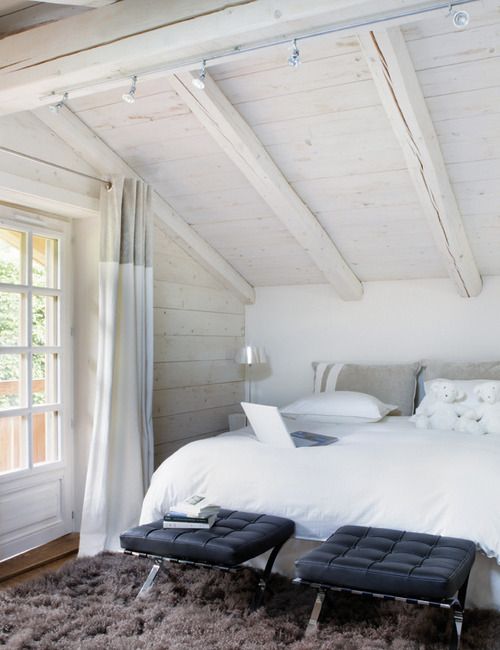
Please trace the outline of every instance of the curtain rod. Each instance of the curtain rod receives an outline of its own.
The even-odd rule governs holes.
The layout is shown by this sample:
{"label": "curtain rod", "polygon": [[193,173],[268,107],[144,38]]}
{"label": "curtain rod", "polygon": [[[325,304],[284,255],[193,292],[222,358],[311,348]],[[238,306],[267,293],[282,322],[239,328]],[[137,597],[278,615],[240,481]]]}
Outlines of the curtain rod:
{"label": "curtain rod", "polygon": [[90,175],[46,160],[7,148],[7,147],[0,146],[0,151],[19,157],[68,172],[105,184],[107,190],[109,191],[112,187],[111,181]]}

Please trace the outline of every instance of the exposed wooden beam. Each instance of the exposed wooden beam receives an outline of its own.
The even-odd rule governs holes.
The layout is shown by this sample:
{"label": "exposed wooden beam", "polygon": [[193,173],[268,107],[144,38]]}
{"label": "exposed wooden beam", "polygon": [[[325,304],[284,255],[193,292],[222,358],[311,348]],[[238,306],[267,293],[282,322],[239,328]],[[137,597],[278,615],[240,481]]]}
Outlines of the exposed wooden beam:
{"label": "exposed wooden beam", "polygon": [[41,211],[55,215],[71,218],[82,218],[99,216],[99,203],[98,199],[73,191],[45,183],[35,179],[31,179],[25,176],[20,176],[0,170],[0,202]]}
{"label": "exposed wooden beam", "polygon": [[[215,277],[227,288],[232,291],[245,303],[253,303],[255,299],[255,292],[253,287],[216,251],[190,226],[181,217],[157,192],[153,192],[152,204],[154,212],[164,225],[170,237]],[[110,177],[116,174],[136,178],[141,177],[67,107],[63,107],[56,115],[46,108],[37,111],[36,115],[42,121],[99,173],[106,177]]]}
{"label": "exposed wooden beam", "polygon": [[329,236],[307,206],[295,192],[249,126],[225,96],[211,77],[207,73],[203,90],[195,88],[191,82],[197,74],[185,73],[170,77],[170,84],[196,116],[228,156],[238,167],[296,240],[310,255],[312,263],[316,265],[342,298],[349,300],[360,299],[363,293],[362,285],[347,264]]}
{"label": "exposed wooden beam", "polygon": [[468,297],[477,296],[482,290],[482,281],[468,241],[459,209],[449,178],[432,120],[401,30],[395,27],[358,36],[386,112],[404,153],[407,165],[420,202],[449,275],[455,284],[461,296]]}
{"label": "exposed wooden beam", "polygon": [[[6,37],[0,41],[0,114],[35,108],[52,103],[68,90],[73,97],[96,92],[128,76],[167,67],[171,71],[185,68],[203,58],[210,58],[236,49],[240,51],[263,41],[292,39],[295,35],[329,26],[358,25],[363,22],[386,20],[397,11],[410,12],[435,8],[437,0],[315,0],[311,3],[299,0],[160,0],[123,0],[115,4]],[[405,16],[395,22],[416,20],[419,16]]]}
{"label": "exposed wooden beam", "polygon": [[41,0],[45,4],[52,4],[69,5],[87,7],[94,8],[98,8],[106,6],[117,2],[117,0]]}

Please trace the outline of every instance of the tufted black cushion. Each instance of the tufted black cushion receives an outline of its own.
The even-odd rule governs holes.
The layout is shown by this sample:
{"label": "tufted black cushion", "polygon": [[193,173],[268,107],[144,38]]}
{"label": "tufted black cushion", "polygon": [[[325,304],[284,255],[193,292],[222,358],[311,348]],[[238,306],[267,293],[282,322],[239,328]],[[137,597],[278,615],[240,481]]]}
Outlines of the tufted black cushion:
{"label": "tufted black cushion", "polygon": [[294,533],[295,525],[292,520],[279,517],[223,509],[219,513],[216,523],[209,529],[164,529],[162,520],[133,528],[123,533],[120,537],[121,547],[127,550],[186,560],[203,562],[231,567],[246,561],[286,541]]}
{"label": "tufted black cushion", "polygon": [[339,529],[317,548],[302,557],[296,563],[296,576],[311,582],[412,598],[442,599],[452,597],[466,580],[475,558],[475,544],[468,540],[378,528],[355,526],[344,526]]}

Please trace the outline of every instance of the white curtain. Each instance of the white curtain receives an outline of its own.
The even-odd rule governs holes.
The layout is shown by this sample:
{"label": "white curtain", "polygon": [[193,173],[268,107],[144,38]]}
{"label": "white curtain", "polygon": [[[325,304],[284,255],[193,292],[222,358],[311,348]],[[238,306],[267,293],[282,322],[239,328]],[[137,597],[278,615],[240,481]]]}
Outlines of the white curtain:
{"label": "white curtain", "polygon": [[99,273],[99,332],[95,411],[83,509],[80,543],[80,555],[93,555],[103,550],[119,550],[119,533],[138,523],[142,501],[153,471],[152,395],[153,371],[153,308],[152,233],[151,190],[140,180],[117,178],[110,191],[104,190],[101,196],[101,249]]}

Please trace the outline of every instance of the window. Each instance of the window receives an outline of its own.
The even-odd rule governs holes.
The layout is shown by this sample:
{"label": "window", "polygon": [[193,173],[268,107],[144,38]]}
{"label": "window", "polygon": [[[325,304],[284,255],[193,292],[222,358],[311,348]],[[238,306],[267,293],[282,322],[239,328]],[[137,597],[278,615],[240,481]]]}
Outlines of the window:
{"label": "window", "polygon": [[61,238],[23,228],[11,228],[1,225],[0,230],[0,474],[31,469],[61,460],[61,425],[60,366],[62,353],[61,338],[61,314],[60,261]]}

